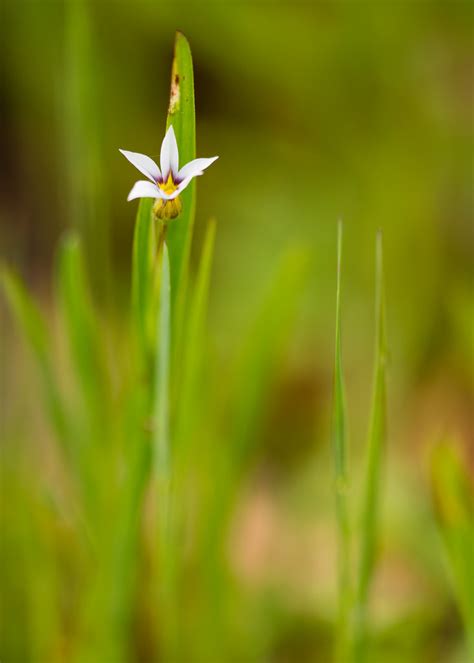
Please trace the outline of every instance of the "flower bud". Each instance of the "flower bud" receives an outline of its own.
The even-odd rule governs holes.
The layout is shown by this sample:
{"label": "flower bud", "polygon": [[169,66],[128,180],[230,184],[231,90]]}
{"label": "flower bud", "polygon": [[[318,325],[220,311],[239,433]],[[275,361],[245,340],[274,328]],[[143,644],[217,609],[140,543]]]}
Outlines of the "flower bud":
{"label": "flower bud", "polygon": [[155,201],[153,208],[153,214],[155,218],[166,221],[176,218],[180,214],[182,210],[182,204],[181,200],[178,195],[177,197],[171,200],[166,200],[159,198]]}

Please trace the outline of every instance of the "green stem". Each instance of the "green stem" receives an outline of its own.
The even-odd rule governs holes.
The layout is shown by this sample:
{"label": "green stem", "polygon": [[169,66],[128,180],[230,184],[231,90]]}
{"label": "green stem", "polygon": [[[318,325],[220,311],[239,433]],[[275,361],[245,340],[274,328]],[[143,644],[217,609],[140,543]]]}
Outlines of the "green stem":
{"label": "green stem", "polygon": [[172,511],[172,465],[171,461],[169,411],[170,373],[171,331],[171,301],[170,268],[167,244],[163,241],[161,255],[157,256],[160,261],[160,293],[157,332],[157,351],[155,370],[155,394],[153,406],[154,433],[153,438],[154,462],[154,471],[157,494],[157,567],[159,582],[157,599],[160,622],[162,630],[163,656],[166,661],[172,658],[176,642],[176,621],[175,596],[176,562],[174,552],[174,535]]}
{"label": "green stem", "polygon": [[335,357],[333,411],[333,440],[335,487],[335,496],[338,532],[338,590],[339,598],[336,651],[336,660],[344,663],[348,660],[349,642],[350,582],[350,533],[349,514],[347,498],[348,488],[348,460],[346,411],[341,341],[341,277],[342,237],[343,231],[341,221],[338,226],[336,306]]}
{"label": "green stem", "polygon": [[369,592],[374,572],[377,540],[377,518],[379,506],[380,481],[382,454],[386,436],[386,346],[382,252],[382,238],[380,232],[377,237],[376,254],[376,343],[372,403],[367,446],[368,450],[362,518],[362,535],[355,612],[355,635],[354,660],[359,663],[367,660],[367,619]]}

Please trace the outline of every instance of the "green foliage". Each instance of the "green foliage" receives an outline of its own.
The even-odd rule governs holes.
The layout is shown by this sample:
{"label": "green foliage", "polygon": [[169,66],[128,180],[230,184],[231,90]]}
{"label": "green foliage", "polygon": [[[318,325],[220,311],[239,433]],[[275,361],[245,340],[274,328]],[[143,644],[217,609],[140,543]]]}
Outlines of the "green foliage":
{"label": "green foliage", "polygon": [[171,331],[170,310],[170,270],[167,246],[164,246],[161,258],[160,294],[157,332],[157,344],[155,382],[155,400],[153,408],[156,434],[154,447],[155,467],[158,480],[169,482],[170,462],[169,435],[169,395],[170,373],[170,335]]}
{"label": "green foliage", "polygon": [[366,651],[367,610],[370,586],[376,562],[377,540],[377,518],[380,507],[380,487],[382,467],[382,454],[385,446],[386,430],[386,376],[387,350],[385,326],[385,312],[383,270],[382,237],[380,232],[377,237],[376,254],[376,285],[375,308],[376,331],[375,338],[375,360],[371,411],[367,444],[367,462],[364,483],[364,497],[362,509],[361,536],[361,543],[356,593],[355,622],[356,627],[355,640],[356,661],[365,660]]}
{"label": "green foliage", "polygon": [[152,217],[153,200],[148,198],[141,198],[139,204],[134,232],[132,262],[132,313],[140,361],[144,372],[153,355],[154,339],[153,329],[156,322],[154,313],[156,305],[154,298],[154,273],[156,248],[155,227]]}
{"label": "green foliage", "polygon": [[179,391],[176,396],[176,430],[174,435],[176,452],[184,463],[185,455],[198,415],[200,396],[200,385],[205,374],[204,363],[206,352],[205,336],[207,308],[211,278],[211,271],[216,229],[216,222],[212,219],[208,224],[200,258],[199,267],[189,309],[189,314],[186,320],[186,331],[183,340],[183,357],[179,387]]}
{"label": "green foliage", "polygon": [[[464,375],[470,346],[468,300],[459,271],[459,299],[439,307],[439,287],[449,300],[448,261],[458,266],[455,244],[464,231],[441,236],[442,220],[432,200],[461,200],[444,158],[446,135],[455,126],[462,154],[467,151],[453,81],[438,81],[424,56],[420,70],[406,67],[428,51],[444,62],[445,44],[438,41],[444,15],[400,2],[390,22],[373,10],[341,6],[332,17],[289,6],[275,12],[233,9],[187,3],[180,18],[193,34],[203,88],[197,101],[204,117],[199,133],[204,143],[211,132],[227,165],[215,171],[199,187],[222,219],[214,266],[215,221],[195,233],[196,181],[183,192],[183,212],[166,228],[154,222],[150,198],[139,202],[133,237],[130,304],[123,271],[123,246],[130,254],[130,239],[116,150],[117,137],[129,130],[134,141],[160,140],[160,81],[169,25],[176,25],[176,6],[133,5],[72,2],[54,20],[54,2],[24,11],[11,2],[7,8],[6,45],[14,64],[7,81],[9,120],[32,152],[18,160],[30,186],[36,227],[30,273],[42,275],[34,261],[60,225],[49,191],[64,189],[67,224],[73,228],[60,245],[53,294],[36,303],[13,271],[3,267],[0,281],[9,306],[31,352],[39,378],[38,396],[20,392],[30,369],[18,360],[18,344],[7,337],[7,412],[1,480],[1,660],[97,663],[135,661],[327,661],[332,640],[341,663],[371,658],[369,644],[384,648],[382,660],[450,660],[460,635],[449,619],[450,598],[433,573],[439,551],[429,539],[400,561],[408,536],[407,512],[422,512],[420,494],[398,485],[391,516],[395,572],[416,578],[409,597],[389,596],[393,614],[380,620],[369,607],[376,565],[386,411],[386,364],[381,238],[377,242],[376,351],[371,413],[367,440],[361,523],[352,515],[349,486],[358,486],[357,463],[349,464],[347,392],[350,396],[351,430],[358,431],[357,381],[368,384],[369,361],[363,361],[367,336],[365,301],[371,237],[379,217],[384,219],[397,346],[398,393],[446,355],[449,379],[450,341],[437,330],[452,324]],[[433,458],[433,494],[454,590],[473,649],[472,526],[467,479],[461,465],[443,447]],[[197,156],[193,65],[188,40],[176,33],[167,126],[173,123],[182,164]],[[336,619],[326,593],[336,553],[325,508],[330,492],[325,454],[332,355],[333,273],[331,220],[342,205],[354,223],[346,227],[342,285],[342,225],[338,235],[332,443],[338,547],[339,607]],[[282,438],[294,466],[273,473],[275,438]],[[40,178],[36,156],[53,148],[55,134],[62,135],[65,162],[43,159]],[[24,240],[24,261],[30,258],[30,238],[12,216],[5,237]],[[287,499],[292,480],[300,488],[309,473],[314,500]],[[411,389],[409,410],[424,412],[424,390]],[[114,271],[111,279],[109,205],[114,211]],[[110,26],[98,44],[96,30],[105,19]],[[23,219],[23,198],[11,196]],[[449,90],[449,103],[439,100],[443,85]],[[264,296],[257,296],[263,278],[269,282]],[[310,249],[293,250],[295,238]],[[396,476],[396,462],[388,468],[390,478]],[[65,40],[55,37],[66,24]],[[41,116],[29,112],[41,103]],[[406,417],[397,428],[406,434]],[[310,258],[314,280],[307,279]],[[352,543],[359,554],[353,565]],[[288,49],[274,49],[284,39]],[[424,100],[432,97],[436,113]]]}
{"label": "green foliage", "polygon": [[[179,148],[180,165],[187,163],[196,157],[196,133],[193,66],[190,47],[186,37],[180,32],[176,33],[171,79],[170,99],[166,127],[173,125]],[[174,322],[178,330],[182,319],[188,274],[190,253],[193,233],[196,201],[196,181],[192,180],[182,195],[183,210],[179,217],[179,222],[171,223],[168,232],[168,244],[170,255],[170,261],[172,292],[172,307]]]}
{"label": "green foliage", "polygon": [[348,495],[349,486],[348,465],[347,419],[345,397],[344,377],[342,364],[341,311],[341,273],[343,229],[341,221],[338,226],[336,312],[335,351],[333,409],[333,445],[335,477],[336,509],[338,529],[338,574],[339,612],[337,636],[337,658],[342,662],[347,661],[349,654],[349,620],[351,605],[351,587],[350,538]]}
{"label": "green foliage", "polygon": [[295,317],[307,270],[308,256],[304,250],[292,249],[283,256],[272,275],[269,287],[258,307],[256,319],[243,340],[232,374],[232,379],[228,395],[217,399],[213,410],[222,412],[222,419],[217,422],[218,426],[208,445],[208,456],[202,470],[213,478],[212,487],[204,502],[202,544],[200,559],[204,575],[204,594],[208,609],[200,629],[208,640],[205,645],[208,656],[216,660],[226,660],[232,653],[232,583],[228,575],[226,545],[238,494],[247,470],[255,460],[258,436],[271,392],[271,384],[282,358]]}
{"label": "green foliage", "polygon": [[376,273],[375,318],[376,322],[375,345],[375,362],[372,392],[372,403],[366,451],[366,468],[363,486],[364,492],[360,533],[360,550],[356,581],[352,582],[351,561],[350,518],[348,499],[349,473],[347,441],[347,423],[344,380],[342,368],[341,327],[341,283],[342,227],[340,222],[338,230],[335,351],[333,409],[333,434],[334,476],[338,533],[339,617],[336,635],[336,658],[342,662],[353,660],[357,663],[367,659],[367,633],[369,592],[376,562],[377,536],[377,518],[379,510],[382,457],[386,434],[386,370],[387,350],[385,326],[385,313],[381,232],[377,237],[376,252]]}

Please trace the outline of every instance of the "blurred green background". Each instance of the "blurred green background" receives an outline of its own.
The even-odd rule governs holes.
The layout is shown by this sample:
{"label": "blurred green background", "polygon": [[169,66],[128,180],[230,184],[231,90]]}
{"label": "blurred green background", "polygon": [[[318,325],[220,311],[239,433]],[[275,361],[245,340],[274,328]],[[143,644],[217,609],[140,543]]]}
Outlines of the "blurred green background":
{"label": "blurred green background", "polygon": [[[50,285],[56,242],[66,228],[77,227],[83,236],[96,299],[113,325],[128,311],[131,244],[136,203],[125,202],[136,173],[117,151],[120,147],[158,157],[165,124],[174,33],[180,28],[191,42],[195,71],[198,156],[220,155],[219,161],[199,180],[195,243],[199,246],[208,217],[217,218],[216,252],[212,278],[208,336],[215,368],[225,382],[229,363],[252,323],[279,259],[289,246],[306,248],[310,264],[291,340],[268,395],[264,419],[240,493],[229,545],[229,564],[238,586],[260,598],[246,633],[259,630],[254,642],[268,641],[266,661],[329,661],[335,598],[335,530],[331,488],[330,415],[334,337],[336,237],[338,218],[344,221],[343,292],[343,336],[355,502],[370,400],[373,348],[374,243],[377,229],[383,229],[390,357],[389,384],[389,441],[384,478],[380,557],[371,607],[382,661],[461,661],[461,627],[432,519],[427,464],[431,447],[446,435],[455,440],[466,463],[472,456],[472,256],[474,243],[472,217],[472,2],[449,2],[274,2],[39,2],[5,0],[2,9],[1,243],[3,256],[23,274],[54,322]],[[2,324],[2,382],[6,465],[15,466],[19,448],[27,450],[48,433],[42,421],[32,370],[9,317]],[[25,544],[21,533],[3,537],[13,587],[21,587],[23,576],[15,571],[14,552]],[[2,631],[12,633],[8,620],[16,620],[11,591],[4,585]],[[3,635],[4,663],[13,660],[14,638]],[[4,481],[2,503],[15,499]],[[234,660],[260,660],[256,654],[238,654]],[[43,469],[33,453],[32,476]]]}

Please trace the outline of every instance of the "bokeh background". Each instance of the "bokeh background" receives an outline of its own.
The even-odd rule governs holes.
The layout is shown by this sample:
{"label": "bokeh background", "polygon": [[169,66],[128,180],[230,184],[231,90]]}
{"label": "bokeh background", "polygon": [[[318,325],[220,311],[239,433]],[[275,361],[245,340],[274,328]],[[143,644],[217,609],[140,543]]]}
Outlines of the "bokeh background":
{"label": "bokeh background", "polygon": [[[303,247],[310,259],[291,340],[269,393],[264,419],[242,486],[229,544],[229,565],[240,586],[262,598],[263,626],[272,661],[330,661],[331,624],[336,603],[335,530],[331,486],[330,417],[334,325],[337,219],[344,222],[343,289],[343,344],[349,414],[354,509],[357,513],[358,486],[369,412],[374,336],[374,247],[377,228],[383,231],[389,347],[389,432],[381,523],[380,563],[376,575],[372,613],[383,661],[460,661],[462,631],[435,527],[430,499],[428,461],[432,446],[446,437],[454,441],[466,465],[472,460],[472,211],[472,3],[465,1],[183,2],[101,1],[83,3],[6,0],[2,7],[0,87],[2,100],[0,236],[3,256],[23,275],[52,319],[51,278],[57,241],[66,228],[77,227],[83,236],[96,299],[114,322],[126,313],[130,294],[130,255],[136,204],[125,200],[137,174],[118,152],[118,147],[158,156],[165,124],[174,33],[182,29],[191,43],[195,68],[198,156],[221,156],[199,182],[195,245],[199,246],[208,217],[218,219],[208,330],[214,360],[223,373],[249,328],[279,260],[289,246]],[[16,445],[27,449],[45,430],[29,360],[8,316],[2,323],[2,389],[6,461],[14,463]],[[15,651],[13,629],[4,624],[3,651]],[[21,545],[15,538],[3,537],[8,560]],[[4,605],[7,619],[15,619],[15,605]],[[11,570],[14,586],[21,587],[22,577]],[[5,590],[1,602],[11,601],[12,592]],[[4,486],[2,503],[11,498]]]}

